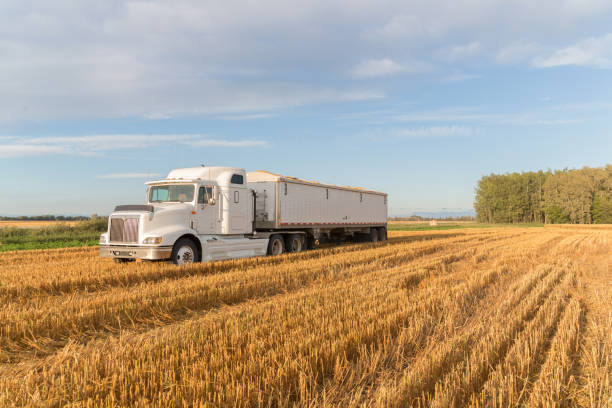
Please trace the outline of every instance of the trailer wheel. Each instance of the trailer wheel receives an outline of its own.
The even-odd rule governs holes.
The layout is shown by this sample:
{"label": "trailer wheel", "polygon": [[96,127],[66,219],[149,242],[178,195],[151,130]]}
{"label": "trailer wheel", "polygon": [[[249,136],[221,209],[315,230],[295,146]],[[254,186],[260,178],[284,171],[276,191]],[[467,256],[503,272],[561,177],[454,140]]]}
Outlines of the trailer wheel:
{"label": "trailer wheel", "polygon": [[285,250],[285,247],[283,237],[280,235],[272,235],[269,240],[267,253],[269,254],[267,255],[278,255],[282,254]]}
{"label": "trailer wheel", "polygon": [[175,244],[172,251],[171,256],[171,262],[178,265],[189,264],[193,263],[197,261],[197,256],[198,252],[197,248],[195,244],[191,239],[185,238],[180,238]]}
{"label": "trailer wheel", "polygon": [[378,228],[378,235],[379,241],[386,241],[387,239],[387,228],[385,227],[382,227]]}
{"label": "trailer wheel", "polygon": [[298,234],[293,234],[288,236],[286,240],[286,244],[287,252],[298,253],[296,252],[301,252],[303,248],[303,239],[302,235]]}
{"label": "trailer wheel", "polygon": [[379,234],[377,229],[375,228],[370,228],[370,232],[369,239],[370,242],[377,242],[379,239]]}

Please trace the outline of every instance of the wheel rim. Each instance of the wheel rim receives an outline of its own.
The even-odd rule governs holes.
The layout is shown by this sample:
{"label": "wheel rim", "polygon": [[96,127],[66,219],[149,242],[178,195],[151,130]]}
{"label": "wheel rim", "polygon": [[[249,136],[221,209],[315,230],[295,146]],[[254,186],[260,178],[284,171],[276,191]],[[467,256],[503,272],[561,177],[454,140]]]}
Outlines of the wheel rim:
{"label": "wheel rim", "polygon": [[282,242],[279,240],[281,239],[275,239],[272,244],[272,254],[274,255],[278,255],[282,253]]}
{"label": "wheel rim", "polygon": [[177,252],[177,264],[186,264],[193,263],[194,261],[195,255],[193,249],[189,246],[181,246]]}
{"label": "wheel rim", "polygon": [[295,238],[293,239],[292,240],[292,252],[299,252],[301,248],[301,242],[299,238]]}

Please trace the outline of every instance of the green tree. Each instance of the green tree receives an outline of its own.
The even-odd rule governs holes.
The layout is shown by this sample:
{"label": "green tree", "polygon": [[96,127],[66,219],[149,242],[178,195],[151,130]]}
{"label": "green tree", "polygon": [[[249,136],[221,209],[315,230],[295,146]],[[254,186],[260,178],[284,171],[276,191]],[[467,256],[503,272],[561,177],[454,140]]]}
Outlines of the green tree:
{"label": "green tree", "polygon": [[555,223],[576,223],[583,224],[609,222],[609,204],[612,200],[612,165],[608,165],[604,168],[593,168],[585,167],[580,169],[515,173],[507,173],[502,175],[492,174],[482,177],[478,182],[475,192],[474,208],[477,214],[477,220],[481,222],[498,223],[538,222]]}
{"label": "green tree", "polygon": [[546,218],[546,222],[554,224],[567,223],[570,221],[569,216],[564,212],[562,208],[557,205],[551,205],[546,208],[545,212]]}
{"label": "green tree", "polygon": [[597,224],[612,224],[612,199],[603,195],[599,195],[594,199],[592,211],[593,215],[593,222]]}

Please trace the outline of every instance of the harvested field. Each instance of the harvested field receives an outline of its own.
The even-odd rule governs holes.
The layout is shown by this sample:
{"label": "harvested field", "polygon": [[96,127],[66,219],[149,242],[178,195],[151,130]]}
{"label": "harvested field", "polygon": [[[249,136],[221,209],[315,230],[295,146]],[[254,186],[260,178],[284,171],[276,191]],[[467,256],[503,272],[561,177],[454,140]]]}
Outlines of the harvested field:
{"label": "harvested field", "polygon": [[281,256],[199,264],[187,267],[145,262],[118,265],[98,257],[97,248],[0,252],[0,406],[177,406],[299,406],[454,407],[563,406],[604,407],[612,405],[612,227],[549,227],[543,228],[497,228],[410,232],[391,231],[389,241],[371,244],[352,244]]}

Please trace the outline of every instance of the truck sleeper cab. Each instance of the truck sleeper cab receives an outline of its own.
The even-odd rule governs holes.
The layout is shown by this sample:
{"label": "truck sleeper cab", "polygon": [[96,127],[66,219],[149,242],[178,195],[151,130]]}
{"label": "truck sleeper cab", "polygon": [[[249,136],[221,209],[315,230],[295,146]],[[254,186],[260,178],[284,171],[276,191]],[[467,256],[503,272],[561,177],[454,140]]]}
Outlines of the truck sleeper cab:
{"label": "truck sleeper cab", "polygon": [[229,167],[201,167],[172,170],[166,179],[147,183],[147,205],[119,205],[109,217],[108,231],[100,236],[100,253],[102,257],[112,258],[117,262],[128,262],[136,259],[151,260],[169,260],[177,264],[296,252],[316,246],[321,241],[341,240],[352,236],[367,237],[371,240],[386,240],[387,194],[360,189],[319,184],[260,171],[246,174],[244,169]]}

